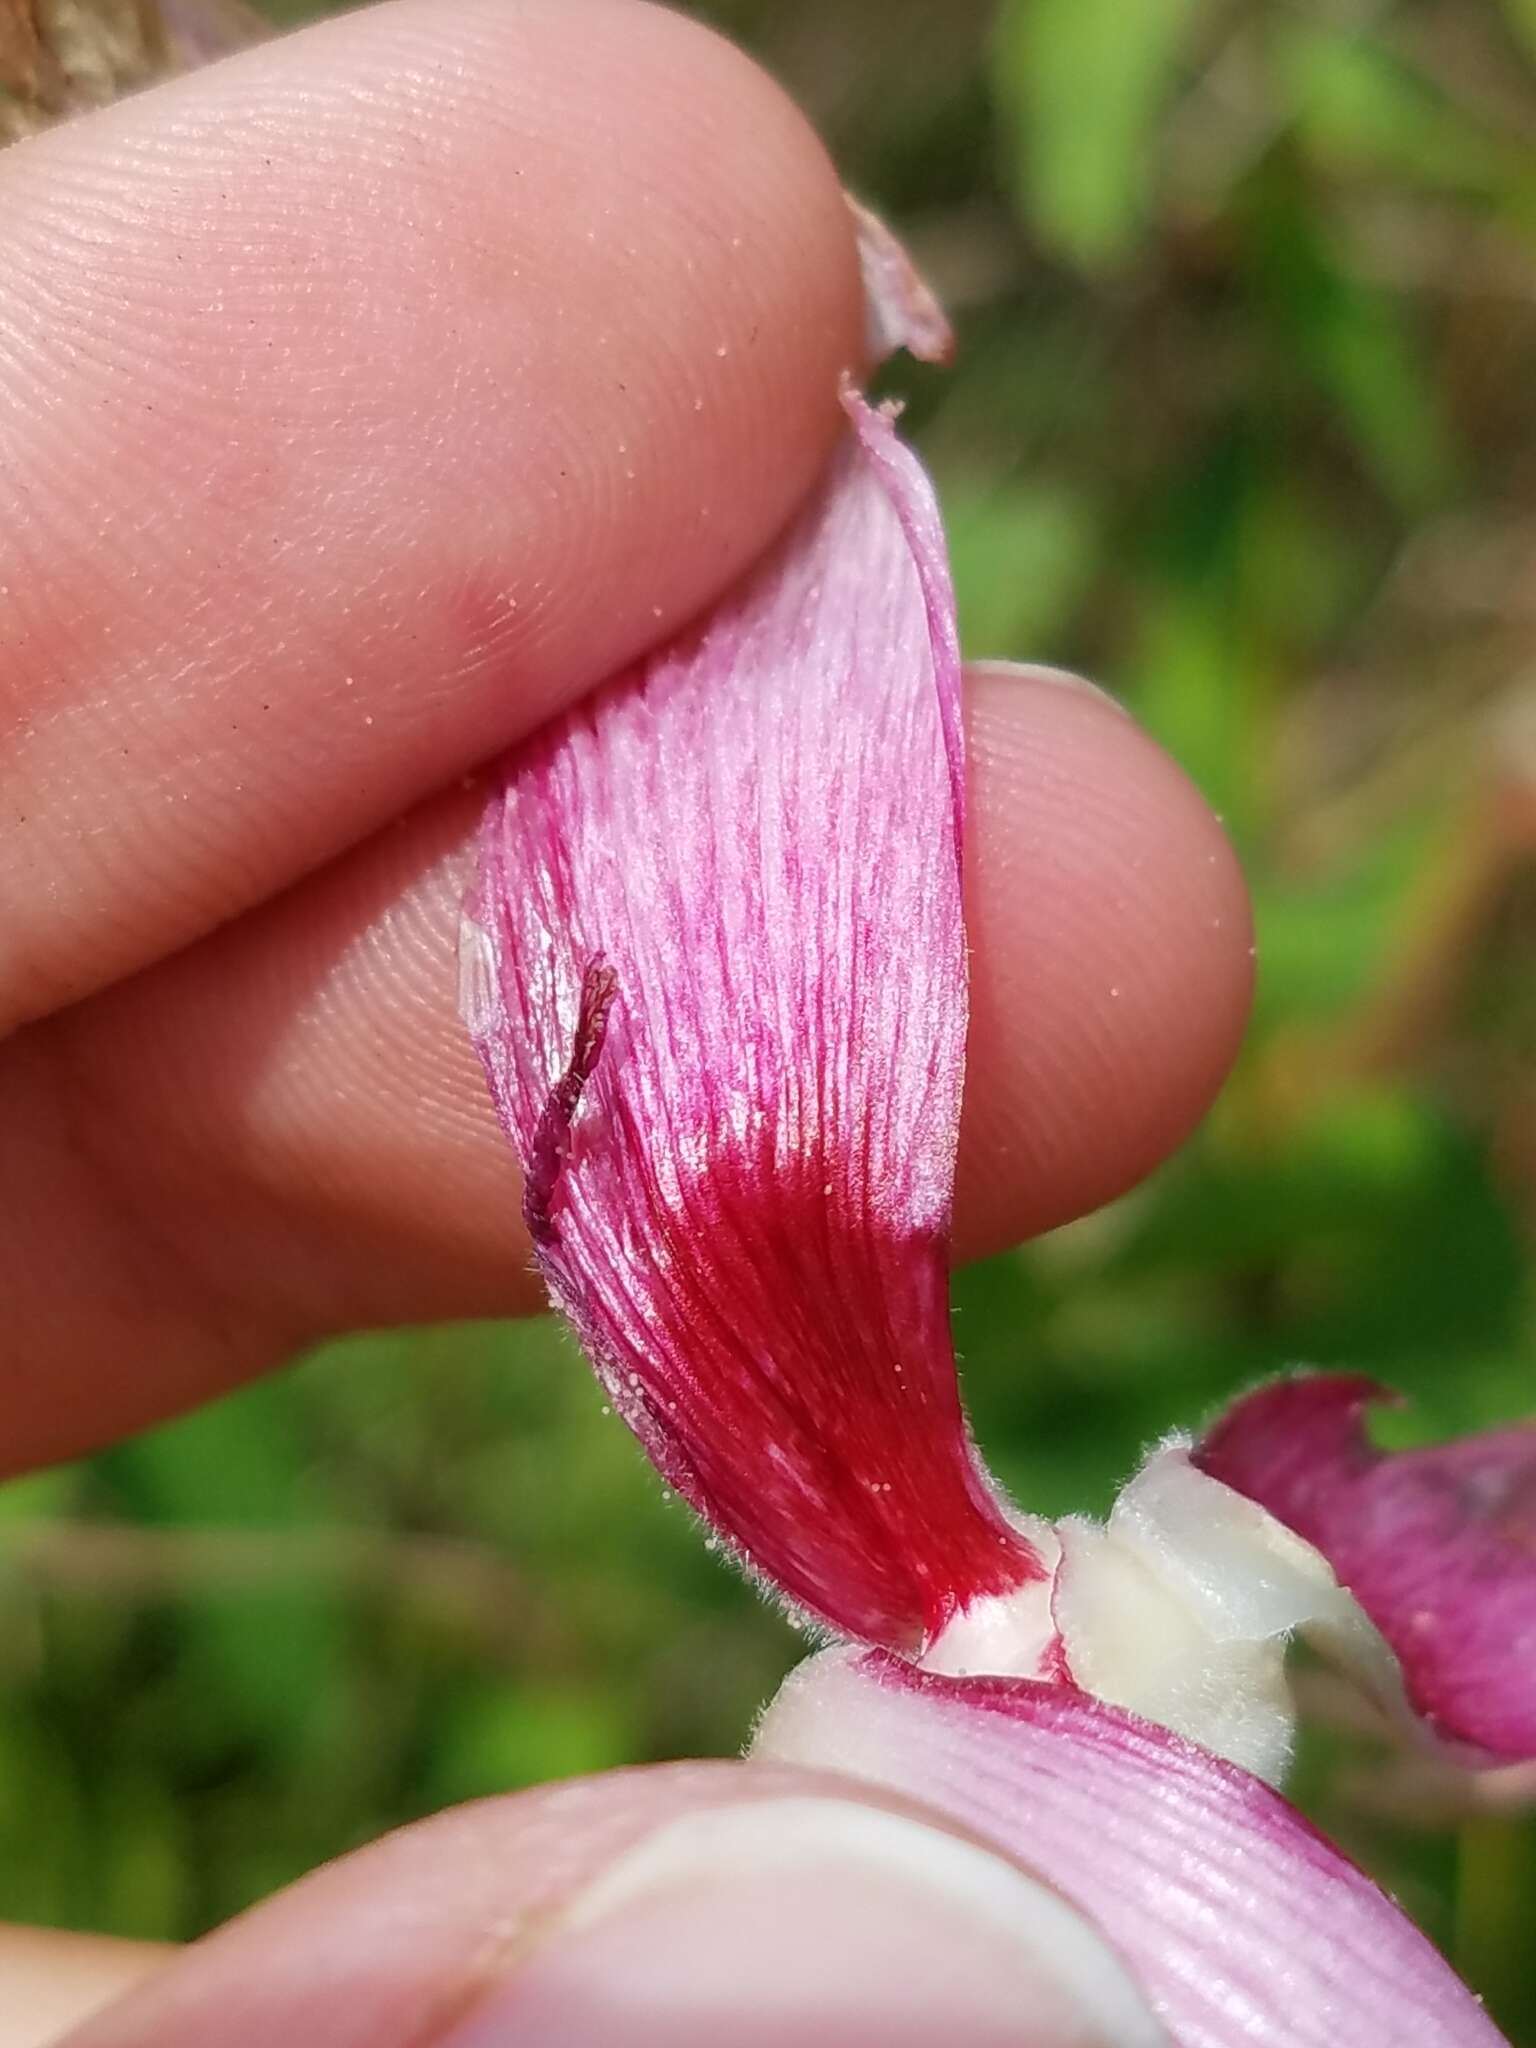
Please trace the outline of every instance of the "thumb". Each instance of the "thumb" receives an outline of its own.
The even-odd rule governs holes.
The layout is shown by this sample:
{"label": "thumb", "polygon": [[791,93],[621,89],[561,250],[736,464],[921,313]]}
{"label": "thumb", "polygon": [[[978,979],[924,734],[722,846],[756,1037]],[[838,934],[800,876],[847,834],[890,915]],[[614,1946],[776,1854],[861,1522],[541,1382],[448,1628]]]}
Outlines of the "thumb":
{"label": "thumb", "polygon": [[761,2048],[791,2042],[806,2048],[929,2048],[937,2032],[977,2048],[1154,2048],[1165,2039],[1120,1962],[1091,1924],[1046,1885],[937,1818],[836,1777],[753,1763],[714,1763],[624,1772],[470,1806],[408,1829],[317,1873],[186,1953],[67,2038],[67,2048],[394,2048],[542,2048],[590,2042],[618,2048]]}

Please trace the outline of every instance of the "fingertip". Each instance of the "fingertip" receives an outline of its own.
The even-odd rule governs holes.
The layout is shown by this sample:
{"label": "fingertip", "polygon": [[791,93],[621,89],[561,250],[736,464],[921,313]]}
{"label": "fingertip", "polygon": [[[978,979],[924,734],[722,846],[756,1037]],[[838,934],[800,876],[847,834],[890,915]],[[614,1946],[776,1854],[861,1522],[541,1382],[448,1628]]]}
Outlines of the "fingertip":
{"label": "fingertip", "polygon": [[1089,1211],[1134,1185],[1188,1136],[1219,1090],[1240,1045],[1253,989],[1252,924],[1246,887],[1231,844],[1204,798],[1172,759],[1103,691],[1059,671],[980,668],[969,674],[970,770],[973,802],[967,912],[972,941],[972,1021],[957,1200],[957,1235],[963,1256],[995,1250]]}
{"label": "fingertip", "polygon": [[560,2041],[708,2048],[727,2038],[749,2048],[835,2040],[849,2048],[918,2048],[942,2028],[977,2048],[1008,2048],[1026,2011],[1039,2048],[1094,2048],[1148,2037],[1141,1998],[1093,1924],[1047,1885],[937,1813],[839,1775],[767,1762],[672,1764],[547,1787],[442,1814],[330,1865],[187,1952],[155,1981],[72,2038],[72,2048],[264,2048],[278,2040],[323,2041],[331,2048],[538,2048]]}
{"label": "fingertip", "polygon": [[[53,1023],[36,1039],[40,1079],[16,1067],[11,1122],[33,1121],[40,1170],[4,1252],[15,1322],[60,1370],[16,1376],[5,1418],[14,1459],[66,1455],[337,1329],[537,1308],[544,1299],[519,1218],[520,1179],[455,1006],[455,934],[484,790],[454,787],[261,911]],[[972,807],[967,861],[973,1016],[957,1190],[957,1256],[976,1257],[1083,1213],[1129,1187],[1185,1138],[1219,1087],[1241,1037],[1253,975],[1248,907],[1233,852],[1199,792],[1133,721],[1100,696],[1056,677],[969,678]],[[97,1374],[92,1320],[104,1296],[103,1270],[119,1273],[110,1354],[141,1359],[137,1373]],[[74,1204],[131,1187],[132,1203],[104,1204],[100,1234],[79,1236],[80,1266],[58,1264]]]}
{"label": "fingertip", "polygon": [[211,929],[502,748],[702,609],[766,546],[811,486],[839,428],[838,380],[862,349],[862,302],[852,225],[826,151],[778,86],[731,44],[684,16],[637,0],[390,0],[255,49],[29,142],[0,165],[0,254],[15,288],[0,315],[0,354],[13,369],[0,406],[0,519],[13,543],[10,660],[0,698],[20,741],[0,763],[12,886],[0,892],[6,1021],[43,1014]]}
{"label": "fingertip", "polygon": [[29,1926],[0,1926],[0,2048],[49,2048],[86,2019],[165,1966],[173,1951],[156,1945],[118,1938]]}

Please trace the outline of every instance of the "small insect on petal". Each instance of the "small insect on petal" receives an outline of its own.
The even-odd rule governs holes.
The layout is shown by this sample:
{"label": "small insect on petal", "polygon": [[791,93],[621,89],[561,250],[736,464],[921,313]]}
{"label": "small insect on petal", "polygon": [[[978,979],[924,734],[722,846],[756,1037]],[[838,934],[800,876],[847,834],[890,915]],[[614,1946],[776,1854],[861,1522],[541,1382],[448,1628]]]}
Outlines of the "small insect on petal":
{"label": "small insect on petal", "polygon": [[561,1166],[568,1150],[570,1129],[585,1086],[601,1052],[617,983],[613,970],[597,959],[585,967],[571,1057],[563,1074],[551,1090],[533,1136],[526,1167],[523,1218],[534,1246],[547,1247],[558,1241],[551,1210]]}

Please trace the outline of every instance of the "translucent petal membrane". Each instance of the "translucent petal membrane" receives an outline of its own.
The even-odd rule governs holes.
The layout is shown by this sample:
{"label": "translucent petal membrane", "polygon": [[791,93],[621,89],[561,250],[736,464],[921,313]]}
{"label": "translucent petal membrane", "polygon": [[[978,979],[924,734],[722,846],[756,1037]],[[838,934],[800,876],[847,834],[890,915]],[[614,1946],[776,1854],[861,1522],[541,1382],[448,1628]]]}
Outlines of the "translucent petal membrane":
{"label": "translucent petal membrane", "polygon": [[1494,2048],[1504,2039],[1429,1943],[1387,1897],[1263,1783],[1164,1730],[1070,1688],[1019,1679],[958,1679],[927,1674],[889,1655],[838,1649],[810,1659],[795,1671],[763,1718],[753,1753],[763,1758],[839,1770],[928,1803],[1044,1878],[1091,1917],[1124,1959],[1178,2048]]}
{"label": "translucent petal membrane", "polygon": [[1003,1517],[971,1447],[958,1397],[946,1302],[950,1206],[967,1011],[960,887],[962,776],[959,661],[938,516],[926,480],[885,419],[849,397],[853,428],[820,496],[771,558],[695,631],[546,732],[516,759],[488,819],[464,943],[465,1011],[526,1178],[525,1216],[553,1299],[569,1316],[612,1398],[669,1481],[796,1602],[865,1641],[912,1647],[967,1602],[1038,1573],[1034,1553]]}
{"label": "translucent petal membrane", "polygon": [[954,336],[939,300],[914,265],[903,244],[874,212],[849,195],[845,195],[854,222],[867,314],[866,346],[870,360],[878,364],[902,348],[920,361],[948,364],[954,352]]}
{"label": "translucent petal membrane", "polygon": [[1307,1374],[1266,1386],[1238,1402],[1195,1449],[1199,1467],[1264,1507],[1322,1552],[1397,1654],[1413,1705],[1439,1737],[1505,1762],[1536,1758],[1536,1425],[1516,1426],[1425,1449],[1384,1454],[1370,1443],[1363,1418],[1373,1403],[1397,1398],[1367,1378]]}

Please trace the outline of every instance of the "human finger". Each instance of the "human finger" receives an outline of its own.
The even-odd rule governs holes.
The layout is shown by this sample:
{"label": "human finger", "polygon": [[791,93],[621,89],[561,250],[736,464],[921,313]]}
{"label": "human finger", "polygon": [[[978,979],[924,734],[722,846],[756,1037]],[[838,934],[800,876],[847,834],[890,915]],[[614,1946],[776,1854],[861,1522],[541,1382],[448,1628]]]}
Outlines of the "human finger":
{"label": "human finger", "polygon": [[0,596],[0,1029],[63,1004],[180,946],[289,882],[517,737],[703,606],[761,551],[810,485],[838,427],[838,372],[858,360],[862,311],[850,224],[831,165],[800,115],[749,60],[695,22],[638,0],[395,0],[244,53],[0,155]]}
{"label": "human finger", "polygon": [[150,1944],[41,1928],[14,1926],[0,1928],[0,2048],[48,2048],[63,2034],[155,1971],[172,1952]]}
{"label": "human finger", "polygon": [[[255,915],[146,974],[24,1034],[0,1060],[0,1125],[10,1133],[0,1276],[12,1333],[0,1386],[0,1446],[14,1466],[68,1454],[203,1397],[332,1330],[532,1309],[543,1301],[521,1225],[519,1180],[455,1009],[455,933],[481,791],[456,788]],[[972,793],[967,922],[972,944],[972,1030],[958,1181],[957,1250],[962,1257],[996,1249],[1096,1206],[1135,1182],[1187,1134],[1220,1084],[1240,1039],[1252,978],[1249,916],[1241,878],[1221,829],[1198,793],[1139,727],[1099,694],[1044,672],[972,672],[968,695]]]}
{"label": "human finger", "polygon": [[618,1773],[458,1809],[329,1866],[197,1946],[67,2039],[67,2048],[417,2048],[545,2048],[598,2041],[619,2048],[780,2048],[926,2048],[937,2030],[979,2048],[1141,2048],[1162,2038],[1119,1960],[1087,1921],[1043,1884],[935,1816],[833,1776],[760,1764],[711,1763]]}

